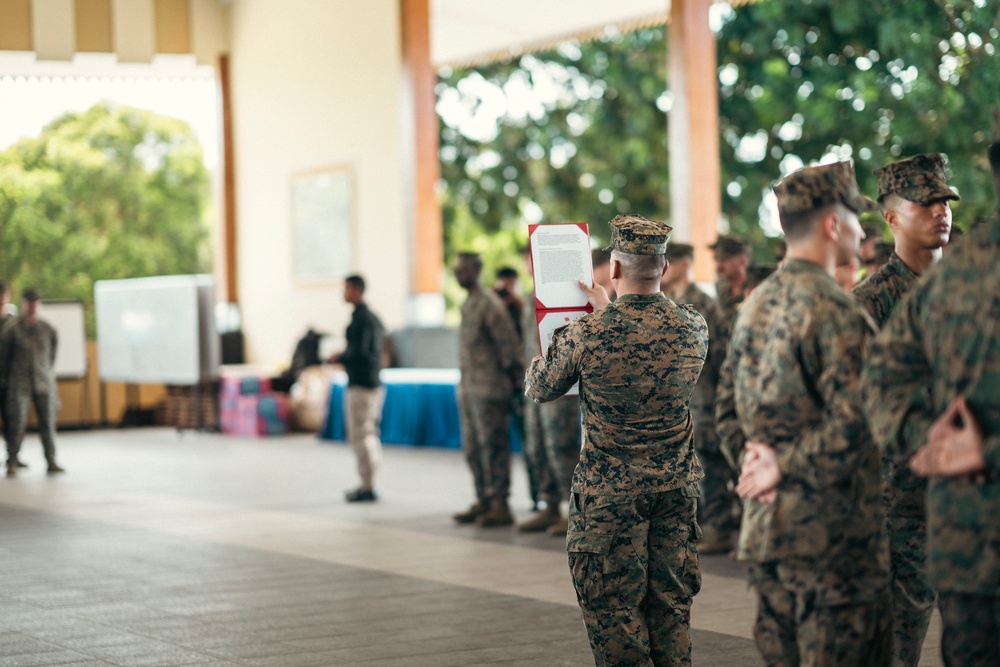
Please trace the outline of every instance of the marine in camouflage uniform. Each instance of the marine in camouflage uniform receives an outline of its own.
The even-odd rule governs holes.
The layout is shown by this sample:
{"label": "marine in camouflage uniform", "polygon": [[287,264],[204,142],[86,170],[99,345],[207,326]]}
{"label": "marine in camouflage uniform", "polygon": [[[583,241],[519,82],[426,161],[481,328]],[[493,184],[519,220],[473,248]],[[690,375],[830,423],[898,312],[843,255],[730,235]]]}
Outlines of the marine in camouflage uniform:
{"label": "marine in camouflage uniform", "polygon": [[484,526],[510,525],[514,521],[507,504],[510,481],[509,427],[511,394],[520,388],[523,368],[519,339],[513,322],[504,305],[492,291],[483,289],[479,282],[482,266],[480,256],[470,253],[461,253],[455,271],[459,284],[468,291],[468,297],[462,307],[462,321],[459,333],[459,364],[461,376],[458,392],[463,448],[473,479],[477,501],[467,511],[454,515],[458,523],[471,523],[477,520]]}
{"label": "marine in camouflage uniform", "polygon": [[715,430],[715,406],[716,386],[725,352],[723,330],[720,312],[714,300],[697,286],[690,278],[690,271],[695,249],[691,245],[673,242],[667,245],[666,255],[669,265],[662,286],[664,293],[677,304],[690,305],[705,318],[710,338],[708,355],[691,402],[695,448],[705,473],[701,486],[701,501],[699,505],[699,522],[706,534],[698,547],[702,554],[727,553],[733,549],[733,534],[738,530],[739,522],[733,510],[737,499],[732,489],[735,485],[735,474],[722,453]]}
{"label": "marine in camouflage uniform", "polygon": [[[532,486],[538,489],[539,499],[544,501],[546,506],[533,517],[518,524],[518,529],[525,532],[547,530],[552,534],[566,534],[566,520],[561,516],[560,503],[569,499],[573,474],[580,457],[581,441],[580,407],[579,396],[564,396],[550,402],[538,403],[525,395],[524,400],[524,454],[530,476],[535,476]],[[541,354],[534,310],[528,309],[523,318],[524,357],[527,361]]]}
{"label": "marine in camouflage uniform", "polygon": [[[879,204],[894,235],[896,248],[889,260],[854,289],[853,294],[881,328],[887,321],[905,294],[917,281],[920,273],[940,259],[951,229],[951,213],[948,201],[960,198],[947,184],[944,171],[945,157],[940,154],[925,154],[906,159],[875,170],[879,191]],[[912,473],[906,465],[898,465],[888,456],[883,456],[883,494],[890,548],[890,584],[893,618],[893,667],[916,667],[933,610],[934,594],[926,576],[926,482]]]}
{"label": "marine in camouflage uniform", "polygon": [[669,226],[637,216],[620,216],[612,221],[612,275],[619,293],[616,301],[557,330],[545,357],[533,360],[526,375],[526,394],[537,401],[554,401],[578,381],[586,435],[573,482],[567,543],[571,573],[597,666],[690,665],[691,650],[689,629],[691,601],[701,584],[696,541],[699,531],[696,519],[697,483],[703,474],[692,444],[693,426],[689,405],[708,350],[708,333],[704,318],[689,306],[678,306],[658,291]]}
{"label": "marine in camouflage uniform", "polygon": [[[888,660],[891,639],[887,611],[887,554],[880,497],[880,462],[860,408],[860,354],[874,327],[866,315],[831,277],[836,265],[856,251],[862,234],[856,215],[875,206],[858,192],[850,162],[802,169],[773,186],[790,250],[782,267],[753,291],[738,312],[718,388],[717,429],[729,456],[742,467],[738,491],[745,500],[738,559],[751,562],[751,581],[760,599],[753,635],[767,665],[885,665]],[[773,478],[761,477],[766,461]]]}
{"label": "marine in camouflage uniform", "polygon": [[748,242],[733,236],[722,235],[709,248],[713,250],[718,278],[716,288],[717,294],[716,299],[723,326],[722,333],[727,339],[738,309],[744,298],[744,286],[747,270],[750,264],[750,251]]}
{"label": "marine in camouflage uniform", "polygon": [[[877,443],[902,467],[915,452],[919,452],[910,464],[924,474],[936,474],[928,480],[926,496],[927,538],[927,571],[931,586],[937,591],[943,626],[942,651],[946,665],[981,666],[1000,665],[1000,521],[1000,362],[1000,218],[974,229],[929,270],[903,300],[873,344],[864,369],[863,389],[870,424]],[[950,449],[956,434],[973,433],[979,449],[979,466],[949,472],[920,464],[923,455]],[[1000,143],[993,144],[990,151],[997,191],[1000,196]]]}
{"label": "marine in camouflage uniform", "polygon": [[8,452],[7,477],[16,477],[19,467],[19,452],[26,430],[29,405],[34,405],[38,422],[38,428],[50,474],[65,472],[57,463],[54,438],[55,419],[59,404],[54,367],[58,340],[55,329],[48,323],[38,317],[41,296],[36,290],[25,290],[22,301],[22,314],[6,323],[0,333],[0,376],[6,378],[5,428]]}

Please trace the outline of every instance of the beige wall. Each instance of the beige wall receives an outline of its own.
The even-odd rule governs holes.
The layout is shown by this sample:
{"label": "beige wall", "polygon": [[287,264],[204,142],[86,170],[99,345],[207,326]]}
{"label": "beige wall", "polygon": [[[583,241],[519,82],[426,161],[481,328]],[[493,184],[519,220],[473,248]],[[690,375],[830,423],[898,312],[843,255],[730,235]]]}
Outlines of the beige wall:
{"label": "beige wall", "polygon": [[354,270],[364,274],[369,284],[368,300],[390,328],[403,324],[406,298],[410,289],[410,232],[406,223],[403,161],[405,157],[400,120],[401,62],[397,0],[346,2],[323,0],[242,0],[231,5],[231,64],[238,228],[239,289],[249,361],[257,364],[287,363],[298,338],[311,326],[342,335],[351,311],[342,303],[342,285],[298,286],[293,281],[290,182],[292,174],[330,166],[350,165],[355,177],[355,228],[358,234]]}

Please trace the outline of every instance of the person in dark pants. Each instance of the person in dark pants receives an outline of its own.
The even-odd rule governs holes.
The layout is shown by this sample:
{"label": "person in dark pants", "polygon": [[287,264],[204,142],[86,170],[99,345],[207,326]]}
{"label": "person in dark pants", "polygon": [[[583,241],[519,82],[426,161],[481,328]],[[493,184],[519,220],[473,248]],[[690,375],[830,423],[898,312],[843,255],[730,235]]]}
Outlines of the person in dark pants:
{"label": "person in dark pants", "polygon": [[365,281],[361,275],[350,275],[344,281],[344,300],[354,306],[354,311],[346,332],[347,347],[343,353],[332,358],[331,363],[343,363],[348,376],[345,410],[347,414],[347,436],[358,462],[358,470],[361,482],[358,488],[346,493],[347,502],[371,502],[377,500],[376,488],[382,455],[379,425],[384,394],[384,389],[379,378],[385,335],[381,321],[368,307],[364,301]]}
{"label": "person in dark pants", "polygon": [[26,429],[29,405],[34,405],[49,474],[63,473],[64,469],[57,464],[54,439],[55,420],[58,404],[54,366],[58,341],[55,329],[39,317],[41,306],[41,296],[37,290],[29,289],[24,292],[22,299],[22,314],[4,324],[0,337],[0,377],[6,378],[5,415],[5,429],[8,453],[7,477],[16,477],[20,468],[19,453]]}

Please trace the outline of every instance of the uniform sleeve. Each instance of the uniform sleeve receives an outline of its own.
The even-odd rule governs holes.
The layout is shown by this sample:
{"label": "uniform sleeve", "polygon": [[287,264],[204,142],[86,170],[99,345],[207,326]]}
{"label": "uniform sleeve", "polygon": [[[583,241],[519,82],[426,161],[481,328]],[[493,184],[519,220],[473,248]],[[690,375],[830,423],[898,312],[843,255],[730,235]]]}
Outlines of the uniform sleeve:
{"label": "uniform sleeve", "polygon": [[904,299],[879,335],[873,339],[863,370],[862,395],[872,435],[876,445],[892,458],[904,461],[925,443],[928,431],[935,417],[930,401],[929,385],[931,376],[931,367],[923,349],[919,312],[920,290],[913,290]]}
{"label": "uniform sleeve", "polygon": [[57,355],[58,339],[58,334],[54,327],[50,327],[52,345],[51,346],[51,358],[49,361],[52,366],[54,366]]}
{"label": "uniform sleeve", "polygon": [[728,355],[722,366],[717,387],[715,412],[716,432],[719,438],[721,450],[728,463],[736,470],[740,470],[744,444],[746,439],[741,427],[735,407],[735,397],[732,355]]}
{"label": "uniform sleeve", "polygon": [[867,320],[859,314],[848,323],[840,324],[835,319],[819,313],[817,319],[817,334],[805,340],[799,354],[803,377],[815,379],[810,388],[824,407],[820,423],[778,452],[778,464],[783,476],[794,479],[814,488],[821,488],[846,482],[854,476],[862,461],[872,454],[871,440],[860,402],[860,386],[861,358],[870,330]]}
{"label": "uniform sleeve", "polygon": [[509,374],[515,381],[515,386],[519,383],[524,365],[520,341],[512,317],[502,308],[486,308],[485,313],[486,329],[493,341],[498,355],[501,368]]}
{"label": "uniform sleeve", "polygon": [[572,336],[566,335],[567,327],[556,331],[544,357],[535,358],[530,364],[525,375],[525,395],[540,403],[551,401],[564,395],[579,379],[579,346]]}

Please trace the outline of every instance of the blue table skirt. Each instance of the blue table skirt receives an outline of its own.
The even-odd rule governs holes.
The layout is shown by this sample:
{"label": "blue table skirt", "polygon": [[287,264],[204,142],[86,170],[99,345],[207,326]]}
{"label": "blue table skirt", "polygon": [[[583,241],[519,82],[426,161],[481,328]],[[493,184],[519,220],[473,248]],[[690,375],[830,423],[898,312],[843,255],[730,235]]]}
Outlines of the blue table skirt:
{"label": "blue table skirt", "polygon": [[[457,397],[457,371],[442,371],[431,369],[385,369],[381,376],[386,391],[381,423],[381,441],[388,444],[441,447],[461,449],[461,433]],[[346,391],[346,376],[338,376],[332,384],[328,411],[321,437],[327,440],[345,440],[345,418],[343,408]],[[521,447],[519,435],[512,422],[510,429],[511,451],[520,451]]]}

